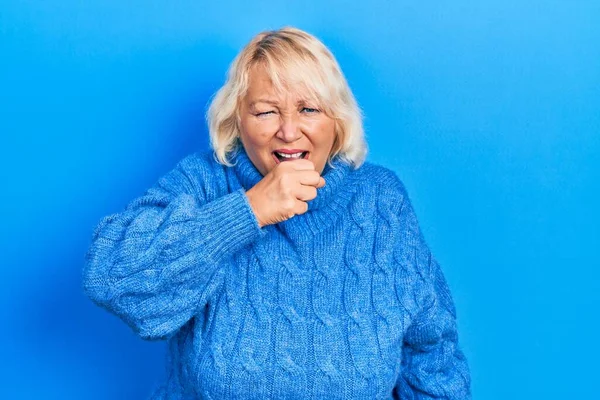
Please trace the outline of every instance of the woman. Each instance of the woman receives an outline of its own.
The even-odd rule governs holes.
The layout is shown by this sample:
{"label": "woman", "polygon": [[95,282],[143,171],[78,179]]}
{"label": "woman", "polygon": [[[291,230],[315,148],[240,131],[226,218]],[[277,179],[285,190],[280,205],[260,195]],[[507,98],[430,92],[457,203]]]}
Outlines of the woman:
{"label": "woman", "polygon": [[95,302],[125,320],[143,339],[169,339],[168,378],[153,397],[163,399],[390,399],[470,399],[470,377],[467,362],[458,345],[454,305],[444,276],[424,241],[405,188],[392,171],[364,161],[366,151],[359,108],[332,53],[312,35],[292,27],[259,34],[242,50],[230,67],[228,78],[213,100],[208,113],[212,152],[193,152],[122,212],[105,217],[96,227],[84,270],[84,290]]}

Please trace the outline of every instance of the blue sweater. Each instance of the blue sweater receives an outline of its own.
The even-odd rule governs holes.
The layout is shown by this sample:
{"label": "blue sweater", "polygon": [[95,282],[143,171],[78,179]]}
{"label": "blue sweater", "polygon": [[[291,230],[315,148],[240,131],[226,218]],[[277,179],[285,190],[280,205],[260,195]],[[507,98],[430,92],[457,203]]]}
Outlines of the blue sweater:
{"label": "blue sweater", "polygon": [[242,148],[235,157],[235,167],[220,166],[209,152],[190,153],[143,195],[131,201],[123,211],[103,218],[96,227],[86,260],[83,277],[85,293],[96,303],[117,315],[144,339],[168,339],[168,372],[166,382],[153,395],[158,399],[471,399],[469,366],[458,344],[455,308],[446,280],[425,242],[403,184],[391,170],[367,162],[355,170],[337,158],[322,173],[327,183],[309,203],[309,211],[283,222],[260,228],[244,193],[262,178]]}

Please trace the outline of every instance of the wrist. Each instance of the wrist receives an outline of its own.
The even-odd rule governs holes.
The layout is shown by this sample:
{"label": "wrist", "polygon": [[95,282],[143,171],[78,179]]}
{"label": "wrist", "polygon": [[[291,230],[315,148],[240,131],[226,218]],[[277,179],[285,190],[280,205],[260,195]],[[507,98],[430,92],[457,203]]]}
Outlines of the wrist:
{"label": "wrist", "polygon": [[245,193],[251,208],[254,214],[257,221],[259,227],[262,228],[266,225],[263,221],[262,216],[261,218],[259,206],[260,202],[255,198],[255,194],[252,189],[249,190],[245,192]]}

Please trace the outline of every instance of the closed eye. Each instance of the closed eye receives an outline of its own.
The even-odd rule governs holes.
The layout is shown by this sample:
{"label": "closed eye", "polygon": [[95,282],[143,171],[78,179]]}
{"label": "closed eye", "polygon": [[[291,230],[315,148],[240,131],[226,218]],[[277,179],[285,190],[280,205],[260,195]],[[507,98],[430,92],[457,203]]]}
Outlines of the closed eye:
{"label": "closed eye", "polygon": [[274,113],[274,111],[268,111],[264,112],[260,112],[254,115],[259,116],[267,115],[273,113]]}

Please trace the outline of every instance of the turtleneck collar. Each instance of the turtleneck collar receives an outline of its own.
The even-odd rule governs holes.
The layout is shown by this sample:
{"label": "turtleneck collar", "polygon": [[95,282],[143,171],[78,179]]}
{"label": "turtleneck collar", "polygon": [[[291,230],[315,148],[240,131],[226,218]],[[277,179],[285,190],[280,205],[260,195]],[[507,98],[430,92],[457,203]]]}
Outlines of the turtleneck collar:
{"label": "turtleneck collar", "polygon": [[[352,196],[353,185],[348,184],[348,178],[351,174],[353,167],[339,157],[334,157],[331,161],[331,166],[327,163],[321,175],[325,179],[326,185],[317,189],[317,198],[308,201],[308,212],[297,216],[278,224],[282,228],[291,234],[298,228],[308,228],[315,233],[327,226],[342,214]],[[263,177],[250,159],[242,145],[240,143],[232,155],[231,160],[234,164],[233,169],[242,187],[247,191],[258,183]]]}

